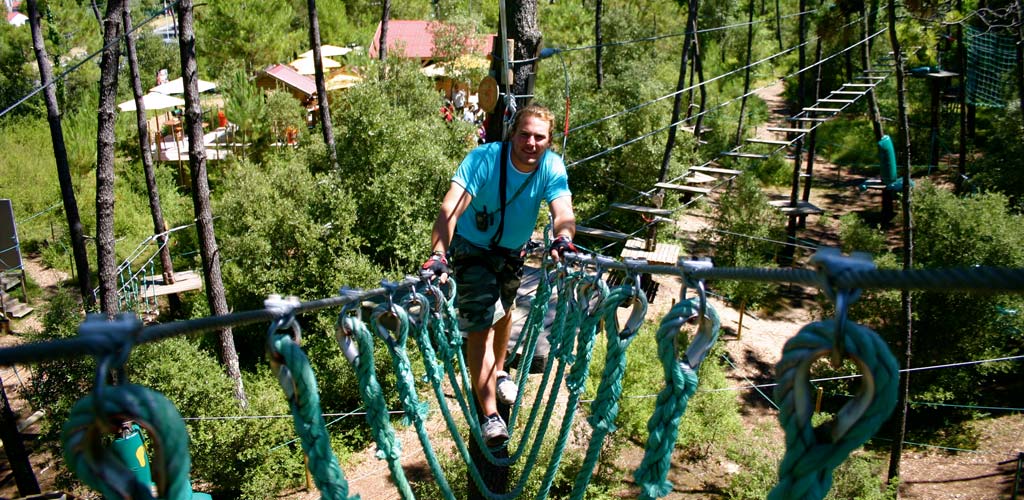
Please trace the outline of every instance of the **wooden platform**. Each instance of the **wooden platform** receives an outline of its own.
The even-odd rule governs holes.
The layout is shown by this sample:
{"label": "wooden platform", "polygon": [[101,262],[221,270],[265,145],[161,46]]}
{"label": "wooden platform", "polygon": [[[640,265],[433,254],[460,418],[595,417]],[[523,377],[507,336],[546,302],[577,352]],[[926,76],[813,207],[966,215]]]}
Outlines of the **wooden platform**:
{"label": "wooden platform", "polygon": [[686,185],[675,184],[664,182],[666,183],[657,183],[653,186],[656,188],[665,189],[690,193],[705,194],[709,194],[712,190],[709,188]]}
{"label": "wooden platform", "polygon": [[728,151],[720,153],[724,156],[729,156],[734,157],[741,158],[765,160],[771,157],[769,155],[753,153],[737,151]]}
{"label": "wooden platform", "polygon": [[623,203],[611,203],[610,208],[638,213],[648,215],[652,215],[668,217],[672,217],[672,211],[668,209],[662,209],[653,207],[641,206]]}
{"label": "wooden platform", "polygon": [[713,174],[730,175],[734,176],[742,174],[742,171],[733,169],[729,169],[717,167],[693,166],[688,170],[692,171],[705,173],[709,174]]}
{"label": "wooden platform", "polygon": [[753,138],[749,138],[745,141],[749,143],[764,144],[782,146],[789,146],[793,141],[772,140],[766,139]]}
{"label": "wooden platform", "polygon": [[790,206],[790,200],[775,200],[768,203],[780,210],[783,214],[791,217],[796,216],[815,215],[822,214],[824,211],[820,208],[808,202],[798,201],[796,207]]}
{"label": "wooden platform", "polygon": [[575,229],[577,235],[584,235],[590,237],[616,241],[625,241],[631,237],[624,233],[613,231],[587,227],[577,225]]}
{"label": "wooden platform", "polygon": [[154,297],[202,289],[203,287],[203,281],[202,276],[191,270],[174,273],[174,283],[169,285],[165,284],[163,276],[148,276],[143,279],[141,295],[145,297]]}
{"label": "wooden platform", "polygon": [[678,245],[663,243],[658,243],[654,251],[650,252],[644,250],[645,246],[645,240],[632,237],[626,244],[621,254],[622,258],[644,259],[651,264],[676,265],[678,260],[680,249]]}
{"label": "wooden platform", "polygon": [[845,99],[834,99],[827,98],[823,99],[819,99],[818,103],[825,103],[846,104],[851,104],[856,102],[855,100]]}

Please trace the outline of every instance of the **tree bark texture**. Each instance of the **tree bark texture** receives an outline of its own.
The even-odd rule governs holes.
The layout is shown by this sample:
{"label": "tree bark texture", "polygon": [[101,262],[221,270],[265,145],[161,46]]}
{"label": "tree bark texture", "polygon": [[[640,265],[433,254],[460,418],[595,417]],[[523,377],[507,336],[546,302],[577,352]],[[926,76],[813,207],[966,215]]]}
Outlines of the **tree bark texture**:
{"label": "tree bark texture", "polygon": [[41,492],[37,479],[32,468],[31,461],[20,432],[17,427],[17,417],[11,407],[4,387],[0,382],[0,441],[10,466],[20,496],[25,496],[37,494]]}
{"label": "tree bark texture", "polygon": [[391,7],[390,0],[383,0],[382,4],[381,27],[379,41],[379,60],[386,60],[387,54],[387,39],[388,25],[390,17],[390,9]]}
{"label": "tree bark texture", "polygon": [[[903,66],[903,57],[896,29],[896,8],[894,3],[888,3],[888,18],[890,43],[893,51],[897,85],[898,129],[898,152],[906,166],[903,175],[902,205],[903,237],[903,269],[908,270],[913,268],[913,222],[911,210],[910,186],[911,176],[911,152],[907,112],[905,74]],[[902,446],[906,433],[906,415],[910,373],[902,370],[898,392],[898,402],[892,418],[897,428],[890,451],[890,460],[887,478],[890,484],[900,476]],[[910,368],[912,359],[912,334],[913,328],[911,295],[908,290],[901,291],[902,324],[905,334],[903,345],[904,355],[901,364],[903,370]]]}
{"label": "tree bark texture", "polygon": [[[868,112],[871,121],[876,142],[880,140],[884,134],[880,112],[878,105],[876,96],[873,88],[869,88],[866,93]],[[866,74],[870,74],[872,68],[871,61],[871,42],[870,40],[862,44],[861,57],[862,67]],[[869,7],[865,2],[864,7],[865,11],[863,17],[863,39],[874,33],[874,27],[870,22],[872,16],[866,11]]]}
{"label": "tree bark texture", "polygon": [[695,33],[693,43],[693,63],[696,71],[697,81],[700,84],[699,89],[700,101],[696,120],[694,124],[694,134],[695,138],[694,149],[699,150],[701,143],[700,141],[701,137],[702,123],[706,107],[707,97],[707,92],[706,85],[702,85],[705,80],[702,65],[702,56],[699,41],[699,34],[696,33],[697,30],[696,19],[692,28]]}
{"label": "tree bark texture", "polygon": [[[808,203],[813,179],[813,170],[816,153],[816,139],[817,127],[815,127],[808,133],[808,144],[807,163],[805,171],[806,176],[802,188],[802,201]],[[821,38],[819,37],[816,42],[815,54],[816,72],[816,77],[813,98],[815,103],[821,94],[821,88],[823,64],[820,64],[821,60],[822,48]],[[805,227],[806,216],[800,217],[800,227]]]}
{"label": "tree bark texture", "polygon": [[111,319],[118,312],[117,281],[117,266],[115,250],[114,219],[115,196],[114,191],[116,96],[118,81],[120,50],[118,39],[121,34],[122,13],[124,2],[120,0],[108,1],[102,22],[104,34],[104,49],[101,57],[98,114],[96,181],[96,239],[101,312]]}
{"label": "tree bark texture", "polygon": [[321,56],[321,43],[316,0],[307,0],[307,7],[309,19],[309,38],[314,61],[315,77],[319,114],[323,137],[331,166],[336,172],[339,168],[331,116],[329,108],[325,77]]}
{"label": "tree bark texture", "polygon": [[[542,36],[538,27],[537,16],[538,12],[536,0],[509,0],[505,7],[505,37],[514,40],[514,51],[507,56],[511,60],[519,60],[532,59],[539,55],[540,45]],[[499,31],[494,52],[497,56],[492,59],[492,70],[497,76],[500,94],[508,93],[516,97],[515,109],[520,109],[528,104],[532,99],[531,93],[536,61],[512,66],[512,81],[506,86],[503,75],[505,64],[501,57],[502,52],[499,44],[503,43],[501,32]],[[502,140],[505,111],[505,100],[501,97],[490,118],[486,129],[488,142]]]}
{"label": "tree bark texture", "polygon": [[603,43],[601,30],[602,16],[602,10],[603,4],[602,0],[596,0],[595,5],[595,25],[594,29],[595,33],[595,55],[596,87],[599,91],[603,85],[603,72],[602,45]]}
{"label": "tree bark texture", "polygon": [[[801,110],[805,104],[805,72],[803,71],[806,66],[806,52],[807,30],[807,24],[806,15],[800,15],[798,18],[798,68],[800,72],[797,76],[797,111]],[[806,9],[806,0],[800,0],[798,9],[802,14]]]}
{"label": "tree bark texture", "polygon": [[137,124],[141,157],[154,229],[154,233],[160,248],[159,253],[165,283],[170,284],[174,283],[173,275],[174,271],[169,249],[167,244],[168,238],[166,225],[163,216],[158,187],[155,176],[155,172],[150,150],[148,124],[136,51],[135,36],[131,34],[132,24],[129,2],[125,2],[125,6],[122,14],[124,31],[127,35],[125,39],[126,53],[129,65],[131,83],[136,109]]}
{"label": "tree bark texture", "polygon": [[[201,255],[204,270],[203,274],[208,303],[212,314],[216,316],[229,314],[222,278],[218,247],[215,235],[207,174],[207,162],[203,135],[199,97],[192,0],[181,0],[178,6],[179,48],[186,105],[184,112],[191,178],[192,196]],[[235,396],[241,407],[248,407],[231,327],[219,330],[221,360],[234,384]]]}
{"label": "tree bark texture", "polygon": [[675,96],[673,102],[673,108],[664,152],[659,174],[659,182],[665,182],[669,168],[677,134],[677,123],[681,114],[682,98],[682,91],[685,87],[688,55],[690,50],[690,46],[695,35],[696,17],[698,13],[698,0],[688,0],[688,12],[687,27],[681,52],[681,60]]}
{"label": "tree bark texture", "polygon": [[748,22],[747,45],[744,79],[743,96],[741,99],[740,109],[738,119],[735,143],[738,147],[743,139],[744,121],[744,117],[747,99],[747,94],[749,91],[751,70],[752,48],[753,34],[754,0],[749,0],[748,9]]}
{"label": "tree bark texture", "polygon": [[92,309],[95,304],[95,298],[93,294],[91,276],[83,229],[73,185],[64,138],[60,113],[51,65],[46,50],[41,27],[41,17],[36,0],[28,0],[29,20],[32,33],[33,46],[42,81],[45,86],[44,95],[51,137],[64,210],[69,229],[72,252],[78,277],[79,290],[86,309]]}

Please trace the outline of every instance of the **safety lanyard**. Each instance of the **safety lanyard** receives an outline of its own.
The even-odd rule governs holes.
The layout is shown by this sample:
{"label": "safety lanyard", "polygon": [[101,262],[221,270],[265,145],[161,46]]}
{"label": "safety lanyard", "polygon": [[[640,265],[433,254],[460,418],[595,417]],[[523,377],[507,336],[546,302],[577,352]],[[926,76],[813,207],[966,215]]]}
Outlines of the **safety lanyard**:
{"label": "safety lanyard", "polygon": [[504,216],[506,207],[515,201],[532,181],[534,177],[540,168],[540,164],[530,174],[526,180],[519,187],[510,200],[506,201],[508,150],[508,141],[503,141],[500,153],[500,157],[499,166],[500,170],[499,181],[500,203],[500,217],[497,231],[491,240],[491,247],[497,247],[503,235],[504,223]]}

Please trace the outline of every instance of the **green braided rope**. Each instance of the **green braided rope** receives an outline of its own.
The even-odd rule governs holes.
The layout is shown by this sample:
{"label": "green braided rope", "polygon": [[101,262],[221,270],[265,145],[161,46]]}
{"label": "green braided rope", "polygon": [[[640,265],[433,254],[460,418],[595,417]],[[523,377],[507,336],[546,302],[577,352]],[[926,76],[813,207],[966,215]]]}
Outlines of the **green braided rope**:
{"label": "green braided rope", "polygon": [[613,290],[606,301],[609,303],[604,320],[608,346],[605,364],[595,400],[591,405],[591,415],[588,419],[593,431],[583,465],[576,477],[571,499],[582,499],[591,478],[607,434],[617,429],[614,423],[619,411],[619,401],[622,391],[622,382],[626,367],[626,350],[636,337],[637,330],[627,331],[625,336],[618,330],[616,312],[619,305],[634,298],[636,302],[632,307],[642,309],[641,315],[645,315],[648,307],[646,295],[639,293],[631,286],[620,286]]}
{"label": "green braided rope", "polygon": [[[410,326],[409,317],[404,307],[394,306],[389,309],[390,313],[395,315],[398,321],[399,333],[396,342],[386,342],[392,361],[392,367],[397,377],[397,384],[404,411],[406,422],[414,425],[429,466],[445,499],[454,500],[454,495],[446,479],[440,463],[433,449],[425,423],[428,405],[419,401],[406,348],[406,343]],[[414,294],[412,298],[424,307],[428,306],[429,302],[425,296]],[[379,314],[373,314],[371,328],[378,329],[383,327],[378,323]],[[429,327],[424,316],[421,327],[418,332],[423,336]],[[429,359],[430,364],[436,366],[436,359]],[[428,361],[427,353],[424,353],[424,360]],[[441,380],[435,374],[434,380]]]}
{"label": "green braided rope", "polygon": [[127,384],[103,387],[101,394],[96,392],[81,399],[75,404],[62,428],[63,456],[70,469],[85,483],[109,499],[152,499],[150,485],[139,482],[133,473],[112,450],[102,444],[103,435],[114,432],[114,423],[131,419],[148,430],[151,439],[156,445],[151,462],[160,498],[171,500],[185,500],[191,498],[189,444],[184,422],[174,405],[163,395],[142,386]]}
{"label": "green braided rope", "polygon": [[410,499],[414,497],[401,465],[401,444],[397,440],[389,419],[388,411],[382,388],[376,378],[375,370],[373,338],[365,324],[357,318],[348,316],[342,319],[344,329],[356,338],[359,354],[353,363],[360,382],[360,393],[367,411],[366,418],[371,427],[371,431],[378,448],[377,458],[387,460],[392,479],[399,489],[402,498]]}
{"label": "green braided rope", "polygon": [[576,311],[571,315],[581,319],[574,358],[566,384],[569,393],[569,397],[559,434],[552,452],[551,457],[536,498],[545,498],[549,492],[555,478],[575,417],[577,408],[588,378],[596,334],[602,319],[618,305],[608,300],[609,292],[607,284],[598,277],[586,277],[577,292],[582,300],[574,302]]}
{"label": "green braided rope", "polygon": [[[688,337],[678,335],[685,322],[699,313],[698,298],[680,301],[663,317],[657,333],[658,351],[664,370],[666,386],[658,395],[655,410],[647,424],[649,435],[643,460],[634,473],[634,478],[642,489],[641,498],[647,499],[665,496],[672,491],[672,483],[666,479],[671,465],[671,454],[677,440],[679,423],[698,384],[697,369],[682,361],[680,355],[690,343]],[[705,314],[711,322],[711,328],[716,339],[720,323],[716,311],[708,304]]]}
{"label": "green braided rope", "polygon": [[348,499],[348,485],[337,459],[331,447],[330,438],[322,415],[316,379],[307,357],[301,348],[290,335],[273,334],[268,345],[268,349],[272,365],[288,401],[293,418],[294,428],[299,437],[316,485],[325,500]]}
{"label": "green braided rope", "polygon": [[[519,413],[521,400],[529,381],[529,376],[533,359],[547,313],[549,309],[552,292],[552,288],[548,280],[543,275],[539,280],[535,295],[530,304],[530,309],[517,341],[512,350],[512,355],[506,361],[506,370],[516,358],[519,349],[519,345],[525,341],[523,354],[516,373],[515,382],[519,389],[516,400],[513,405],[508,425],[513,429]],[[533,418],[537,413],[533,410],[527,428],[532,428]],[[545,367],[545,371],[550,371],[550,364]],[[538,399],[532,408],[537,408]]]}
{"label": "green braided rope", "polygon": [[[779,468],[779,482],[769,495],[769,500],[808,499],[823,499],[832,485],[832,471],[855,449],[872,436],[889,416],[895,407],[899,378],[898,365],[885,342],[872,330],[851,322],[845,322],[844,354],[855,361],[865,376],[857,397],[843,407],[837,415],[837,420],[816,430],[810,421],[814,392],[808,381],[808,370],[812,362],[833,350],[836,334],[836,321],[828,320],[807,325],[785,344],[782,357],[776,367],[778,382],[774,395],[780,406],[779,420],[786,433],[786,452]],[[861,403],[864,412],[852,422],[848,413]],[[849,425],[848,429],[835,437],[838,427]],[[866,387],[873,379],[874,391],[870,392]]]}

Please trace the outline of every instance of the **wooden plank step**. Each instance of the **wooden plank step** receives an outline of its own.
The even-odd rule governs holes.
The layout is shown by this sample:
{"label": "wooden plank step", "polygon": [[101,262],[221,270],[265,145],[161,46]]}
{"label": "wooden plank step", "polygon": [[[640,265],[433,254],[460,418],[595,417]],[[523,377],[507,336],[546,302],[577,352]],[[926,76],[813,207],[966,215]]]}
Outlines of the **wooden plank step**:
{"label": "wooden plank step", "polygon": [[667,217],[672,216],[673,212],[670,210],[622,203],[611,203],[610,208],[650,215],[664,216]]}
{"label": "wooden plank step", "polygon": [[711,189],[703,187],[675,184],[664,182],[654,184],[656,188],[688,192],[692,193],[707,194],[711,193]]}
{"label": "wooden plank step", "polygon": [[775,200],[768,203],[777,208],[785,215],[792,217],[797,216],[822,214],[824,211],[820,208],[808,202],[798,201],[796,206],[790,206],[790,200]]}
{"label": "wooden plank step", "polygon": [[793,119],[794,121],[798,121],[819,122],[823,122],[827,121],[831,119],[830,117],[798,117]]}
{"label": "wooden plank step", "polygon": [[672,265],[676,265],[678,261],[680,250],[678,245],[663,243],[658,243],[653,251],[649,251],[645,250],[645,240],[635,238],[629,240],[626,244],[621,254],[621,258],[642,259],[651,264]]}
{"label": "wooden plank step", "polygon": [[831,95],[850,95],[861,96],[865,95],[868,91],[859,91],[841,90],[831,91]]}
{"label": "wooden plank step", "polygon": [[587,227],[577,225],[575,229],[577,235],[583,235],[596,238],[617,241],[625,241],[631,237],[624,233],[613,231]]}
{"label": "wooden plank step", "polygon": [[[695,126],[680,126],[679,128],[692,134],[695,133]],[[712,131],[712,128],[708,127],[702,126],[700,130],[701,134],[707,133]]]}
{"label": "wooden plank step", "polygon": [[165,284],[163,276],[149,276],[144,278],[142,282],[141,292],[143,297],[154,297],[202,289],[203,287],[203,280],[202,276],[191,270],[174,273],[174,284]]}
{"label": "wooden plank step", "polygon": [[7,304],[7,313],[11,318],[18,319],[22,318],[26,316],[31,313],[35,309],[23,303],[16,301],[12,304]]}
{"label": "wooden plank step", "polygon": [[876,86],[876,84],[872,84],[852,83],[845,83],[844,82],[843,87],[864,88],[872,88]]}
{"label": "wooden plank step", "polygon": [[765,144],[773,145],[786,146],[790,145],[792,141],[773,140],[754,138],[749,138],[745,140],[750,143]]}
{"label": "wooden plank step", "polygon": [[10,290],[16,287],[21,284],[20,276],[16,275],[0,274],[0,291],[5,291]]}
{"label": "wooden plank step", "polygon": [[734,176],[739,175],[743,172],[742,171],[733,169],[729,169],[717,167],[693,166],[688,170],[692,171],[701,172],[711,174],[734,175]]}
{"label": "wooden plank step", "polygon": [[858,76],[853,79],[858,80],[879,81],[884,80],[888,77],[878,76]]}
{"label": "wooden plank step", "polygon": [[728,151],[720,153],[725,156],[730,156],[739,158],[743,158],[764,160],[770,158],[770,155],[761,154],[744,152],[738,151]]}
{"label": "wooden plank step", "polygon": [[684,183],[689,184],[702,184],[714,182],[718,180],[718,178],[706,174],[698,171],[688,171],[686,176],[682,179]]}
{"label": "wooden plank step", "polygon": [[843,110],[840,108],[827,108],[811,107],[802,108],[804,112],[830,113],[837,113]]}
{"label": "wooden plank step", "polygon": [[786,133],[807,133],[811,131],[811,129],[799,128],[775,127],[766,127],[766,130],[773,132]]}
{"label": "wooden plank step", "polygon": [[826,98],[822,99],[819,99],[818,103],[828,103],[847,104],[851,104],[856,102],[856,100],[844,99],[837,99]]}
{"label": "wooden plank step", "polygon": [[867,70],[863,71],[863,73],[870,74],[887,74],[891,72],[892,71],[886,70],[877,70],[873,69],[871,70]]}

